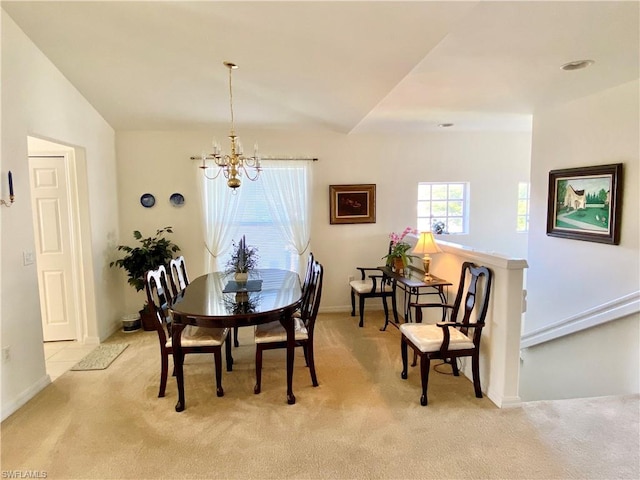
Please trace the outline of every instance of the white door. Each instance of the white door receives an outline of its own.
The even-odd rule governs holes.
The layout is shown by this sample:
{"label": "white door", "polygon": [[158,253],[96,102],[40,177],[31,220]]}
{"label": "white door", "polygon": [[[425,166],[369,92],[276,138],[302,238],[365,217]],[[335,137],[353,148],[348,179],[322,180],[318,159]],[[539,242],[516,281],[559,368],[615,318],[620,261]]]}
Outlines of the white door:
{"label": "white door", "polygon": [[32,207],[36,248],[36,259],[40,296],[44,341],[72,340],[76,339],[77,315],[74,292],[74,258],[72,250],[71,220],[69,204],[68,171],[67,158],[63,155],[47,157],[29,156]]}

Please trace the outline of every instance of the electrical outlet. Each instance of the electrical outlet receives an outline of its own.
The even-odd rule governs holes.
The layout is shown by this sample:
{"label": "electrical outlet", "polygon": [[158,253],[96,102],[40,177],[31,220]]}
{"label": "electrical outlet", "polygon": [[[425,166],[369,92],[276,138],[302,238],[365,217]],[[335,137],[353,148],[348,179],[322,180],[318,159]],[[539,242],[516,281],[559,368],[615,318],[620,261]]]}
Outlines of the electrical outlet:
{"label": "electrical outlet", "polygon": [[10,347],[8,346],[2,348],[2,361],[4,362],[8,362],[10,359]]}

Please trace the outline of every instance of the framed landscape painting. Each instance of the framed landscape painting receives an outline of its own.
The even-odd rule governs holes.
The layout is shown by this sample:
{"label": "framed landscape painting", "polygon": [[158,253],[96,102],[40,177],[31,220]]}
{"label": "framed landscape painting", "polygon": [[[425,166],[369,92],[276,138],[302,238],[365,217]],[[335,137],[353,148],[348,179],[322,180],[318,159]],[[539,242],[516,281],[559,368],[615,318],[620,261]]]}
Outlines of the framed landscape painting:
{"label": "framed landscape painting", "polygon": [[330,185],[330,224],[341,224],[372,223],[376,222],[376,184],[358,184],[356,185]]}
{"label": "framed landscape painting", "polygon": [[620,224],[622,193],[622,164],[614,164],[549,171],[549,182],[547,228],[547,235],[551,236],[618,245],[620,240]]}

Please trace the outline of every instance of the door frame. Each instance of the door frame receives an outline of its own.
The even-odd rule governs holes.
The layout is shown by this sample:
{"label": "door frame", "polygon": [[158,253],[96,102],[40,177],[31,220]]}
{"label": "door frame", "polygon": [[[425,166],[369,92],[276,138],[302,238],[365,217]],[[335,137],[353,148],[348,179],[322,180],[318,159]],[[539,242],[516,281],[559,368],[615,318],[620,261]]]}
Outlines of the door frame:
{"label": "door frame", "polygon": [[[96,344],[100,343],[97,333],[97,318],[96,314],[93,275],[88,200],[88,189],[86,177],[86,169],[84,165],[84,149],[70,146],[36,137],[28,136],[28,157],[63,157],[65,169],[69,207],[69,217],[72,265],[72,291],[75,298],[74,306],[76,322],[76,340],[81,344]],[[39,234],[34,230],[34,239]],[[37,286],[40,290],[40,280]],[[31,176],[31,166],[29,170]]]}

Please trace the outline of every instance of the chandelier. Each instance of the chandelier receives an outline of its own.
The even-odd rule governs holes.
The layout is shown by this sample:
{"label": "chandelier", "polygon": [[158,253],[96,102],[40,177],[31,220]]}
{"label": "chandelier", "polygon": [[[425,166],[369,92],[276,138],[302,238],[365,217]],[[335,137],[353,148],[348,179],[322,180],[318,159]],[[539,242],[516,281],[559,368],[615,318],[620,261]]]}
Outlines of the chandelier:
{"label": "chandelier", "polygon": [[[203,152],[201,157],[202,161],[201,168],[205,177],[212,180],[217,178],[222,173],[227,182],[228,187],[234,190],[241,186],[241,177],[245,177],[252,181],[257,180],[261,171],[260,158],[258,155],[258,146],[254,144],[254,152],[253,156],[244,156],[242,144],[235,133],[234,124],[233,98],[232,85],[232,71],[238,68],[236,64],[229,62],[223,62],[229,71],[229,91],[231,122],[229,138],[231,142],[229,154],[223,154],[218,143],[214,139],[213,144],[213,153],[207,154]],[[209,169],[217,169],[216,173],[213,175],[206,174]],[[207,164],[206,161],[212,161],[216,165]]]}

